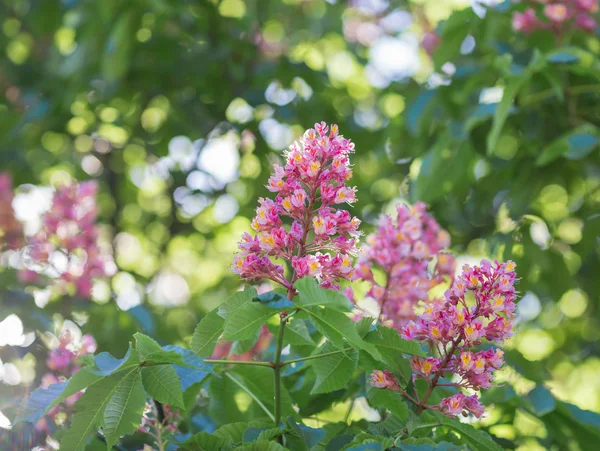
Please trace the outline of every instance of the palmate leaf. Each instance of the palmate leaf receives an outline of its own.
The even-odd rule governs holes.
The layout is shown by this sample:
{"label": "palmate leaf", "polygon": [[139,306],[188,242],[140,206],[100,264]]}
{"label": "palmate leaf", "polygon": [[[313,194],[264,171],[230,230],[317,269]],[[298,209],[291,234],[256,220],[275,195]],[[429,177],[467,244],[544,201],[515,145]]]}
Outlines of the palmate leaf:
{"label": "palmate leaf", "polygon": [[[315,346],[315,343],[310,334],[305,320],[293,317],[286,327],[284,335],[284,343],[285,345],[289,344],[295,346]],[[276,336],[280,325],[271,323],[267,323],[268,330]]]}
{"label": "palmate leaf", "polygon": [[[135,432],[140,424],[146,401],[146,396],[139,372],[135,371],[129,374],[122,379],[108,402],[104,411],[104,434],[107,444],[107,449],[111,449],[114,444],[117,443],[121,435],[126,435]],[[170,367],[156,367],[159,368],[168,368],[173,369]]]}
{"label": "palmate leaf", "polygon": [[378,360],[383,360],[382,356],[376,348],[371,344],[364,341],[359,335],[354,322],[347,316],[344,313],[329,309],[304,309],[310,317],[312,324],[338,348],[343,348],[347,346],[346,342],[356,349],[362,349]]}
{"label": "palmate leaf", "polygon": [[235,400],[235,394],[239,391],[239,387],[231,380],[226,377],[221,378],[211,378],[207,385],[207,389],[209,396],[209,412],[210,416],[218,425],[238,422],[244,419],[244,413],[241,412]]}
{"label": "palmate leaf", "polygon": [[443,425],[447,426],[456,431],[475,449],[483,451],[501,451],[502,447],[495,442],[490,435],[480,430],[475,429],[474,427],[468,424],[462,423],[459,420],[447,417],[440,413],[428,410],[421,417],[431,417],[433,418]]}
{"label": "palmate leaf", "polygon": [[272,441],[262,440],[258,440],[247,444],[246,444],[236,448],[236,451],[285,451],[288,450],[278,443]]}
{"label": "palmate leaf", "polygon": [[216,308],[205,315],[199,323],[195,330],[192,338],[191,349],[196,354],[201,357],[211,357],[218,339],[223,333],[225,326],[225,320],[233,313],[240,308],[250,303],[257,295],[256,289],[248,287],[243,291],[237,292]]}
{"label": "palmate leaf", "polygon": [[171,365],[159,365],[161,366],[144,367],[141,372],[142,376],[143,386],[151,397],[157,401],[185,409],[185,405],[183,399],[183,395],[182,386],[175,370]]}
{"label": "palmate leaf", "polygon": [[[239,365],[232,372],[241,377],[244,386],[271,411],[273,411],[274,399],[274,385],[270,368],[251,366],[243,366]],[[292,401],[286,388],[282,383],[281,392],[282,415],[297,415],[292,406]]]}
{"label": "palmate leaf", "polygon": [[326,434],[325,430],[321,429],[308,427],[302,424],[298,424],[292,417],[288,417],[285,421],[287,428],[287,432],[285,433],[286,441],[286,446],[290,449],[301,451],[308,451],[315,446],[325,438]]}
{"label": "palmate leaf", "polygon": [[196,451],[219,450],[223,447],[226,443],[225,439],[216,436],[205,432],[201,432],[194,435],[179,446],[179,450],[184,451]]}
{"label": "palmate leaf", "polygon": [[284,429],[265,426],[264,427],[252,426],[247,428],[244,432],[243,437],[243,443],[249,443],[258,440],[272,440],[284,434]]}
{"label": "palmate leaf", "polygon": [[223,333],[225,322],[224,318],[218,315],[217,310],[213,310],[206,315],[199,323],[194,332],[192,339],[191,348],[194,353],[201,357],[208,357],[212,355],[219,336]]}
{"label": "palmate leaf", "polygon": [[243,440],[244,431],[249,427],[249,424],[245,422],[238,422],[226,424],[216,429],[213,435],[217,437],[221,438],[234,444],[241,443]]}
{"label": "palmate leaf", "polygon": [[326,306],[333,309],[341,311],[351,311],[353,307],[348,298],[342,294],[336,291],[327,289],[320,287],[315,279],[311,277],[305,277],[295,282],[295,287],[298,291],[298,306],[304,307],[319,306]]}
{"label": "palmate leaf", "polygon": [[224,339],[234,341],[247,339],[253,337],[260,329],[265,321],[274,315],[279,310],[273,308],[267,307],[259,303],[252,302],[241,307],[230,314],[226,320],[223,336]]}
{"label": "palmate leaf", "polygon": [[188,366],[183,360],[183,356],[179,353],[174,351],[165,350],[153,339],[141,333],[136,333],[134,337],[136,341],[136,350],[140,356],[140,360],[148,363],[171,364],[177,364],[183,366]]}
{"label": "palmate leaf", "polygon": [[37,423],[46,413],[61,395],[67,386],[68,381],[58,383],[49,385],[47,388],[38,388],[32,392],[26,400],[25,399],[23,410],[17,418],[15,422],[26,421],[33,423]]}
{"label": "palmate leaf", "polygon": [[308,345],[312,346],[315,344],[313,339],[310,336],[308,328],[303,320],[294,319],[287,325],[284,336],[284,342],[294,345]]}
{"label": "palmate leaf", "polygon": [[188,366],[173,365],[174,368],[180,380],[182,390],[184,391],[192,385],[201,382],[210,374],[216,377],[220,377],[215,373],[211,364],[205,363],[203,359],[199,357],[191,351],[177,346],[169,345],[163,347],[164,350],[176,352],[182,356],[184,363]]}
{"label": "palmate leaf", "polygon": [[[316,381],[311,393],[315,394],[331,392],[343,388],[353,375],[357,367],[358,359],[358,351],[350,351],[346,353],[341,353],[330,356],[312,360],[311,366],[316,374]],[[323,349],[323,353],[331,352],[335,349],[330,345],[326,345]]]}
{"label": "palmate leaf", "polygon": [[367,398],[372,406],[387,409],[395,416],[401,420],[405,420],[408,415],[408,407],[404,399],[400,393],[388,390],[371,387],[367,391]]}
{"label": "palmate leaf", "polygon": [[73,451],[80,451],[84,450],[89,434],[103,424],[103,416],[105,408],[113,395],[126,380],[130,377],[139,377],[138,366],[122,370],[103,378],[88,389],[76,403],[76,408],[77,412],[73,417],[69,429],[61,441],[61,449]]}
{"label": "palmate leaf", "polygon": [[277,309],[288,308],[294,308],[296,304],[287,298],[286,294],[274,291],[270,291],[257,296],[253,300],[254,302],[258,302],[265,306]]}
{"label": "palmate leaf", "polygon": [[105,352],[89,357],[90,362],[93,361],[93,365],[89,366],[91,372],[97,375],[103,376],[107,376],[121,370],[130,369],[135,367],[139,364],[139,359],[132,352],[131,346],[129,346],[127,353],[122,359],[117,359],[107,352]]}
{"label": "palmate leaf", "polygon": [[252,302],[253,299],[257,297],[257,291],[252,287],[247,287],[243,290],[235,293],[218,307],[217,310],[218,315],[224,319],[227,319],[230,315],[234,313],[239,309]]}
{"label": "palmate leaf", "polygon": [[391,362],[393,362],[401,358],[401,354],[407,354],[421,356],[426,356],[420,344],[417,342],[406,340],[401,338],[397,330],[387,327],[379,326],[376,330],[370,331],[365,337],[365,341],[372,344],[383,354],[385,358]]}

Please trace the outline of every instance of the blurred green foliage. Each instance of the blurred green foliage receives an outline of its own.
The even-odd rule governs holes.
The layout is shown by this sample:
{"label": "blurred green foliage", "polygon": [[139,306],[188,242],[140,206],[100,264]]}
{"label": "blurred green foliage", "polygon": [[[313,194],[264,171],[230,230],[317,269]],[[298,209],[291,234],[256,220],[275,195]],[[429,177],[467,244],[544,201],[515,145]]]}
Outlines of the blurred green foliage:
{"label": "blurred green foliage", "polygon": [[[266,194],[265,182],[282,149],[316,121],[338,122],[342,134],[356,142],[355,178],[360,200],[353,212],[364,220],[366,233],[377,215],[401,201],[426,200],[436,218],[452,235],[454,251],[465,259],[487,257],[517,261],[522,296],[520,329],[507,351],[508,368],[500,376],[507,384],[488,394],[496,406],[481,426],[522,449],[586,449],[599,426],[581,419],[573,406],[530,407],[521,396],[547,386],[556,398],[600,413],[600,277],[600,163],[599,150],[600,40],[597,35],[569,34],[560,45],[547,30],[526,37],[510,30],[510,1],[489,9],[484,17],[456,2],[326,2],[322,0],[101,1],[79,0],[1,0],[0,11],[0,168],[12,174],[16,184],[52,185],[71,179],[95,178],[101,183],[101,221],[112,244],[119,271],[92,304],[52,302],[45,309],[32,311],[33,301],[17,292],[4,290],[0,320],[15,312],[30,330],[52,329],[52,322],[71,315],[99,341],[100,349],[122,356],[133,333],[141,329],[162,343],[186,344],[200,318],[241,284],[228,268],[240,234],[248,229],[257,197]],[[30,349],[0,348],[2,362],[14,361],[35,386],[34,358],[43,359],[44,351],[37,343]],[[431,59],[417,47],[418,38],[432,24],[449,17],[436,28],[442,42]],[[3,287],[15,288],[14,273],[3,271]],[[0,396],[4,401],[13,388],[1,385]],[[125,311],[138,297],[142,305]]]}

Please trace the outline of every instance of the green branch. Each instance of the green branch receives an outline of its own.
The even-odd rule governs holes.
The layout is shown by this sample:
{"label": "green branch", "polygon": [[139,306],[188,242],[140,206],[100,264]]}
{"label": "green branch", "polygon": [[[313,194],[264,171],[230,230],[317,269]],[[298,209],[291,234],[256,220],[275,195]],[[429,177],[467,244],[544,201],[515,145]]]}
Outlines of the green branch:
{"label": "green branch", "polygon": [[281,355],[283,347],[283,342],[285,326],[287,322],[287,317],[280,318],[280,325],[277,336],[277,343],[275,355],[275,359],[273,363],[274,375],[274,420],[275,426],[278,426],[281,418],[281,366],[282,368],[281,359]]}
{"label": "green branch", "polygon": [[255,366],[270,367],[274,367],[274,364],[271,362],[246,361],[231,360],[211,359],[213,360],[203,360],[205,363],[218,364],[244,365]]}
{"label": "green branch", "polygon": [[349,347],[344,349],[330,352],[321,354],[313,355],[301,358],[289,360],[280,363],[280,366],[283,366],[294,363],[326,357],[337,354],[342,353],[348,352],[354,349],[353,347]]}

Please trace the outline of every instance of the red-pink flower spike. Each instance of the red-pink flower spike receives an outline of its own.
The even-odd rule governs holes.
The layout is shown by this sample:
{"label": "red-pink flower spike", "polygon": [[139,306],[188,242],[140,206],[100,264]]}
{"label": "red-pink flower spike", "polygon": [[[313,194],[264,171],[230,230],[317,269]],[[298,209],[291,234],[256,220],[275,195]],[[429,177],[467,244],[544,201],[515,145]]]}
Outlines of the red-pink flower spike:
{"label": "red-pink flower spike", "polygon": [[[451,255],[440,251],[450,246],[450,236],[427,212],[427,206],[419,201],[412,207],[402,204],[397,206],[397,221],[386,215],[380,218],[378,230],[367,237],[367,245],[363,248],[355,269],[355,279],[369,282],[371,286],[367,295],[377,300],[381,309],[380,320],[391,322],[398,330],[410,320],[415,319],[414,307],[420,300],[429,303],[428,292],[431,288],[443,282],[443,275],[454,276],[455,260]],[[374,267],[381,269],[386,276],[382,286],[375,281],[373,272]],[[428,273],[428,263],[437,256],[437,263],[433,274]]]}
{"label": "red-pink flower spike", "polygon": [[512,25],[514,30],[525,34],[529,34],[536,30],[545,29],[551,30],[557,35],[561,34],[574,28],[593,33],[597,25],[596,19],[592,16],[598,11],[598,0],[557,0],[539,1],[540,0],[530,2],[531,6],[523,12],[514,12],[512,20]]}
{"label": "red-pink flower spike", "polygon": [[62,289],[66,292],[68,284],[72,286],[77,295],[83,298],[90,298],[93,280],[107,275],[107,256],[102,253],[98,245],[98,234],[95,222],[97,213],[96,198],[97,185],[94,181],[77,184],[65,185],[58,187],[54,195],[51,209],[44,215],[42,228],[32,239],[31,257],[38,263],[46,264],[51,254],[55,252],[62,252],[69,259],[67,268],[60,276]]}
{"label": "red-pink flower spike", "polygon": [[[267,189],[276,194],[276,199],[260,198],[256,216],[251,223],[256,235],[244,234],[239,245],[240,252],[234,256],[233,271],[246,280],[268,279],[284,286],[292,294],[294,281],[307,276],[317,277],[323,287],[333,287],[341,279],[350,279],[353,271],[353,256],[356,252],[356,239],[359,235],[358,228],[360,221],[335,205],[356,202],[355,189],[344,184],[352,175],[348,156],[354,151],[354,144],[339,134],[336,124],[329,127],[323,122],[306,131],[299,142],[295,142],[284,154],[287,160],[285,166],[274,165],[274,171],[269,180]],[[294,273],[289,280],[285,275],[283,265],[274,263],[275,258],[291,262]],[[288,228],[283,227],[284,219],[290,224]]]}
{"label": "red-pink flower spike", "polygon": [[[50,385],[64,381],[69,378],[79,370],[78,362],[83,356],[94,353],[97,347],[96,342],[92,336],[87,334],[82,336],[80,341],[76,341],[69,331],[67,330],[62,332],[58,338],[59,343],[56,348],[48,352],[47,365],[51,372],[45,373],[42,377],[40,386],[46,389]],[[71,415],[74,411],[73,406],[78,399],[82,396],[83,390],[67,398],[64,405],[60,405],[50,410],[35,426],[36,430],[41,432],[50,433],[56,428],[50,423],[61,424],[66,420],[57,416],[60,414]]]}
{"label": "red-pink flower spike", "polygon": [[13,195],[12,178],[8,173],[0,172],[0,251],[19,249],[23,243],[23,232],[21,223],[15,218],[12,205]]}
{"label": "red-pink flower spike", "polygon": [[[516,295],[514,285],[517,280],[514,261],[493,264],[485,260],[478,266],[464,265],[462,273],[444,295],[444,299],[429,305],[417,321],[411,322],[402,329],[401,336],[406,339],[421,341],[429,344],[436,349],[438,357],[419,358],[415,356],[411,358],[411,367],[415,374],[413,377],[427,380],[428,389],[421,399],[416,401],[418,405],[418,412],[426,408],[439,411],[449,416],[455,416],[462,412],[480,417],[484,410],[476,395],[468,396],[459,393],[443,400],[439,405],[429,407],[426,403],[432,391],[438,384],[438,379],[448,372],[458,376],[458,381],[449,385],[476,390],[491,388],[493,372],[501,367],[504,363],[502,350],[492,348],[476,351],[476,347],[482,344],[483,339],[500,344],[512,334]],[[371,384],[377,386],[373,382],[376,376],[372,376]]]}

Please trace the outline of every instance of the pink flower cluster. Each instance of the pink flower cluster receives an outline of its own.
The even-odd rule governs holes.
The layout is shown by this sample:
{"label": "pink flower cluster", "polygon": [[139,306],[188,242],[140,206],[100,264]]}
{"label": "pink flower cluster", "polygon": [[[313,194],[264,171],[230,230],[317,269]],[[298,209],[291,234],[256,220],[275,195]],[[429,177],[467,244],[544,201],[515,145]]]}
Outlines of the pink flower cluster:
{"label": "pink flower cluster", "polygon": [[[458,381],[447,385],[475,390],[491,388],[493,372],[503,365],[503,351],[491,348],[477,351],[474,348],[482,344],[483,339],[496,343],[500,343],[512,334],[516,295],[514,285],[516,281],[515,264],[511,261],[493,264],[485,260],[478,266],[464,265],[462,275],[456,279],[450,289],[446,291],[444,299],[430,304],[417,321],[412,321],[402,328],[401,336],[406,339],[421,341],[436,349],[438,357],[419,358],[415,356],[411,358],[411,368],[416,374],[412,377],[424,379],[428,382],[428,390],[418,403],[420,409],[427,408],[437,410],[449,416],[454,416],[461,412],[471,413],[478,417],[483,413],[483,407],[479,404],[477,396],[465,396],[461,393],[445,399],[438,406],[427,406],[426,402],[441,377],[446,373],[452,373],[458,377]],[[394,386],[388,379],[384,378],[386,388]],[[376,376],[372,376],[372,383]]]}
{"label": "pink flower cluster", "polygon": [[0,251],[19,249],[23,244],[23,232],[21,223],[15,218],[12,205],[13,197],[12,178],[8,173],[0,172]]}
{"label": "pink flower cluster", "polygon": [[98,232],[95,222],[97,214],[96,197],[97,186],[95,182],[91,181],[78,184],[64,185],[58,188],[54,195],[51,209],[44,215],[42,228],[31,240],[31,256],[36,263],[47,265],[51,256],[56,253],[62,254],[68,261],[65,269],[53,268],[60,271],[60,287],[65,293],[70,285],[77,295],[84,298],[89,298],[91,294],[93,279],[108,275],[108,257],[103,253],[98,245]]}
{"label": "pink flower cluster", "polygon": [[[82,336],[80,340],[76,340],[67,329],[61,333],[58,339],[59,343],[57,347],[49,351],[46,362],[47,366],[50,371],[45,373],[42,377],[41,382],[41,388],[47,388],[51,385],[66,380],[79,370],[78,362],[84,355],[93,354],[96,350],[97,346],[93,337],[87,334]],[[62,424],[64,419],[58,420],[57,417],[60,413],[70,415],[73,411],[73,406],[77,400],[84,392],[79,392],[66,399],[65,403],[58,406],[49,411],[47,415],[36,424],[36,430],[50,433],[54,425]]]}
{"label": "pink flower cluster", "polygon": [[[432,301],[428,298],[428,291],[443,281],[443,275],[453,276],[455,265],[454,256],[440,251],[450,246],[450,236],[427,212],[427,206],[420,202],[411,207],[404,204],[397,205],[397,221],[386,215],[380,217],[378,230],[367,237],[367,246],[364,247],[356,265],[354,275],[355,279],[370,282],[370,288],[367,295],[378,301],[381,309],[380,320],[390,321],[394,327],[400,328],[410,320],[415,318],[414,307],[420,300],[428,304]],[[385,274],[385,282],[381,284],[376,283],[373,270],[376,266]],[[428,272],[428,263],[437,257],[437,262],[433,275]]]}
{"label": "pink flower cluster", "polygon": [[[348,156],[354,151],[354,144],[339,134],[336,124],[329,127],[323,122],[306,131],[299,142],[293,143],[285,154],[286,166],[275,165],[266,189],[276,194],[275,200],[261,197],[252,225],[256,235],[244,234],[239,245],[240,252],[234,256],[233,271],[246,280],[268,279],[284,286],[293,294],[293,283],[300,278],[308,276],[316,277],[324,287],[333,287],[338,280],[351,278],[353,270],[353,256],[356,252],[356,239],[359,235],[358,228],[360,221],[346,210],[338,209],[337,205],[346,203],[351,204],[356,200],[355,189],[344,184],[352,175]],[[272,261],[277,259],[290,262],[294,272],[291,278],[286,278],[283,265]],[[284,228],[284,220],[291,224]]]}
{"label": "pink flower cluster", "polygon": [[[598,10],[598,0],[531,0],[532,5],[523,12],[514,12],[512,20],[513,30],[527,34],[540,29],[547,29],[552,30],[555,34],[559,34],[567,29],[572,27],[583,30],[587,32],[592,32],[596,29],[597,21],[593,16]],[[541,6],[536,8],[536,4]]]}

